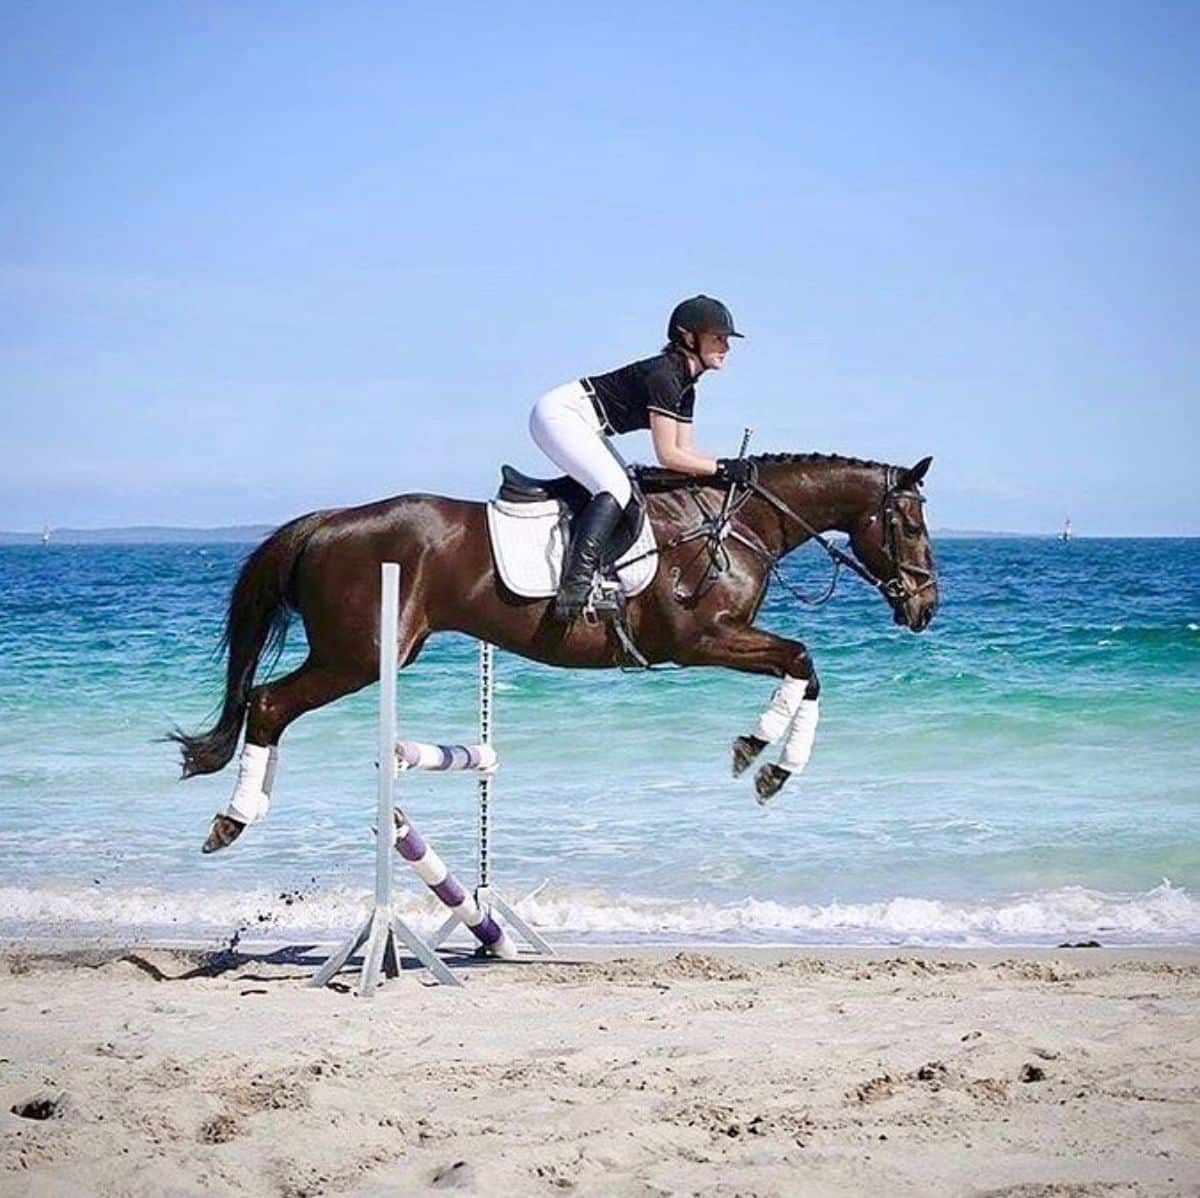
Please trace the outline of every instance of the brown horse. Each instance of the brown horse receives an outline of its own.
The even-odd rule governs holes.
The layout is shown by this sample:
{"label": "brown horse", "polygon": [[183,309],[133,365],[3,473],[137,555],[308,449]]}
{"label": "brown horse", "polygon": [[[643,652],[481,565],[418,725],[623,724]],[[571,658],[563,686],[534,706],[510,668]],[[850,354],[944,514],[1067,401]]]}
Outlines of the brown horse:
{"label": "brown horse", "polygon": [[[609,668],[628,664],[628,652],[612,625],[555,621],[552,600],[519,598],[504,586],[493,564],[484,504],[415,493],[357,507],[311,513],[282,526],[255,549],[241,569],[229,602],[225,638],[228,654],[223,708],[214,726],[202,735],[171,734],[182,747],[183,777],[218,771],[231,761],[244,723],[245,745],[230,811],[215,817],[204,848],[207,853],[231,843],[248,823],[266,813],[279,738],[298,716],[371,684],[378,676],[380,563],[400,563],[399,665],[411,665],[432,633],[463,632],[537,661],[568,668]],[[648,662],[721,667],[783,679],[755,732],[734,741],[734,775],[740,774],[771,739],[808,743],[758,772],[757,789],[762,799],[772,794],[806,761],[815,726],[819,681],[806,645],[752,626],[776,562],[814,536],[832,556],[882,591],[897,623],[919,632],[931,622],[939,597],[919,488],[931,459],[908,469],[839,456],[778,454],[754,456],[756,480],[734,497],[718,482],[644,471],[641,480],[661,559],[651,587],[628,602],[626,627],[637,652]],[[254,674],[265,649],[280,644],[293,611],[302,618],[309,648],[305,662],[286,676],[254,687]],[[821,536],[830,529],[847,533],[854,559]]]}

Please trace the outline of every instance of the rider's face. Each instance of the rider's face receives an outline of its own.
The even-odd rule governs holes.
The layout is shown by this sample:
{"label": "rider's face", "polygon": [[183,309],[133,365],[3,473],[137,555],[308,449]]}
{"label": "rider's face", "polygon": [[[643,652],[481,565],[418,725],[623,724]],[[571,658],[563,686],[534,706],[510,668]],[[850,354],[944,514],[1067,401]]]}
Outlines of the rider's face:
{"label": "rider's face", "polygon": [[712,369],[719,369],[723,367],[729,350],[729,335],[721,333],[702,332],[698,336],[697,355],[705,367]]}

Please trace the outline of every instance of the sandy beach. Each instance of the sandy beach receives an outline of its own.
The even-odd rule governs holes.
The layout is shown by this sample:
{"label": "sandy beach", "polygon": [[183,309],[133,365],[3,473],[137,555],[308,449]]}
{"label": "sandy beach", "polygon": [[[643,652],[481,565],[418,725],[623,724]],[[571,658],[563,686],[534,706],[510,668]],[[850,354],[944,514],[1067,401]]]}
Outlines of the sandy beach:
{"label": "sandy beach", "polygon": [[217,954],[162,948],[9,947],[0,956],[0,1090],[3,1126],[0,1194],[385,1195],[444,1190],[465,1194],[696,1195],[1194,1195],[1200,1190],[1200,953],[1108,950],[887,952],[742,950],[565,951],[556,960],[480,966],[461,958],[463,989],[435,987],[424,973],[407,970],[367,1002],[354,994],[352,972],[323,992],[304,987],[318,955],[295,947]]}

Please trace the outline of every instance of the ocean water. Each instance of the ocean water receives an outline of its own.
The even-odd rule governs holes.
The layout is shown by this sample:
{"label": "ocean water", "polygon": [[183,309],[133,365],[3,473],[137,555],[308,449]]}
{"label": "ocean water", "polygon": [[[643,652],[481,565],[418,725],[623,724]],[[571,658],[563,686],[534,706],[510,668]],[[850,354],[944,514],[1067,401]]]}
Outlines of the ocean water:
{"label": "ocean water", "polygon": [[[496,741],[503,763],[494,785],[493,884],[554,937],[564,941],[906,944],[1053,944],[1084,937],[1115,945],[1200,943],[1200,540],[948,539],[937,545],[943,605],[931,629],[918,637],[892,626],[884,604],[851,577],[826,607],[808,610],[774,587],[758,623],[807,642],[822,676],[822,720],[810,769],[764,810],[755,804],[750,778],[730,779],[729,744],[768,700],[772,681],[710,669],[635,674],[556,671],[497,653]],[[159,738],[172,726],[207,727],[220,695],[223,663],[214,656],[231,582],[249,545],[50,546],[0,548],[0,936],[229,937],[239,931],[286,937],[343,935],[360,921],[372,883],[376,688],[304,717],[285,734],[272,814],[230,849],[206,858],[198,852],[211,816],[228,801],[234,772],[179,782],[176,749]],[[401,734],[432,740],[472,740],[476,709],[475,643],[436,638],[398,684]],[[469,775],[402,777],[399,796],[416,824],[466,882],[475,876],[475,785]],[[420,883],[398,871],[402,912],[421,928],[441,921]],[[785,564],[791,578],[817,589],[827,576],[824,556],[811,546]],[[303,631],[296,624],[278,672],[303,656]]]}

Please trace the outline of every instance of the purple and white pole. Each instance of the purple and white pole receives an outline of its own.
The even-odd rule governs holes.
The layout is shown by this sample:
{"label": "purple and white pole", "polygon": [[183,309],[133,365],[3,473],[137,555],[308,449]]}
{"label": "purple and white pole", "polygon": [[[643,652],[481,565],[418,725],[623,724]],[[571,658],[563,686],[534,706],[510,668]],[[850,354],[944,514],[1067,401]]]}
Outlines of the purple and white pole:
{"label": "purple and white pole", "polygon": [[474,771],[493,772],[498,766],[498,759],[495,749],[489,744],[463,745],[447,745],[405,740],[396,743],[397,768],[439,772],[460,771]]}
{"label": "purple and white pole", "polygon": [[508,960],[517,959],[517,949],[506,933],[487,912],[482,911],[474,897],[463,888],[438,855],[412,826],[401,810],[395,808],[395,848],[434,894],[479,941],[487,954]]}

